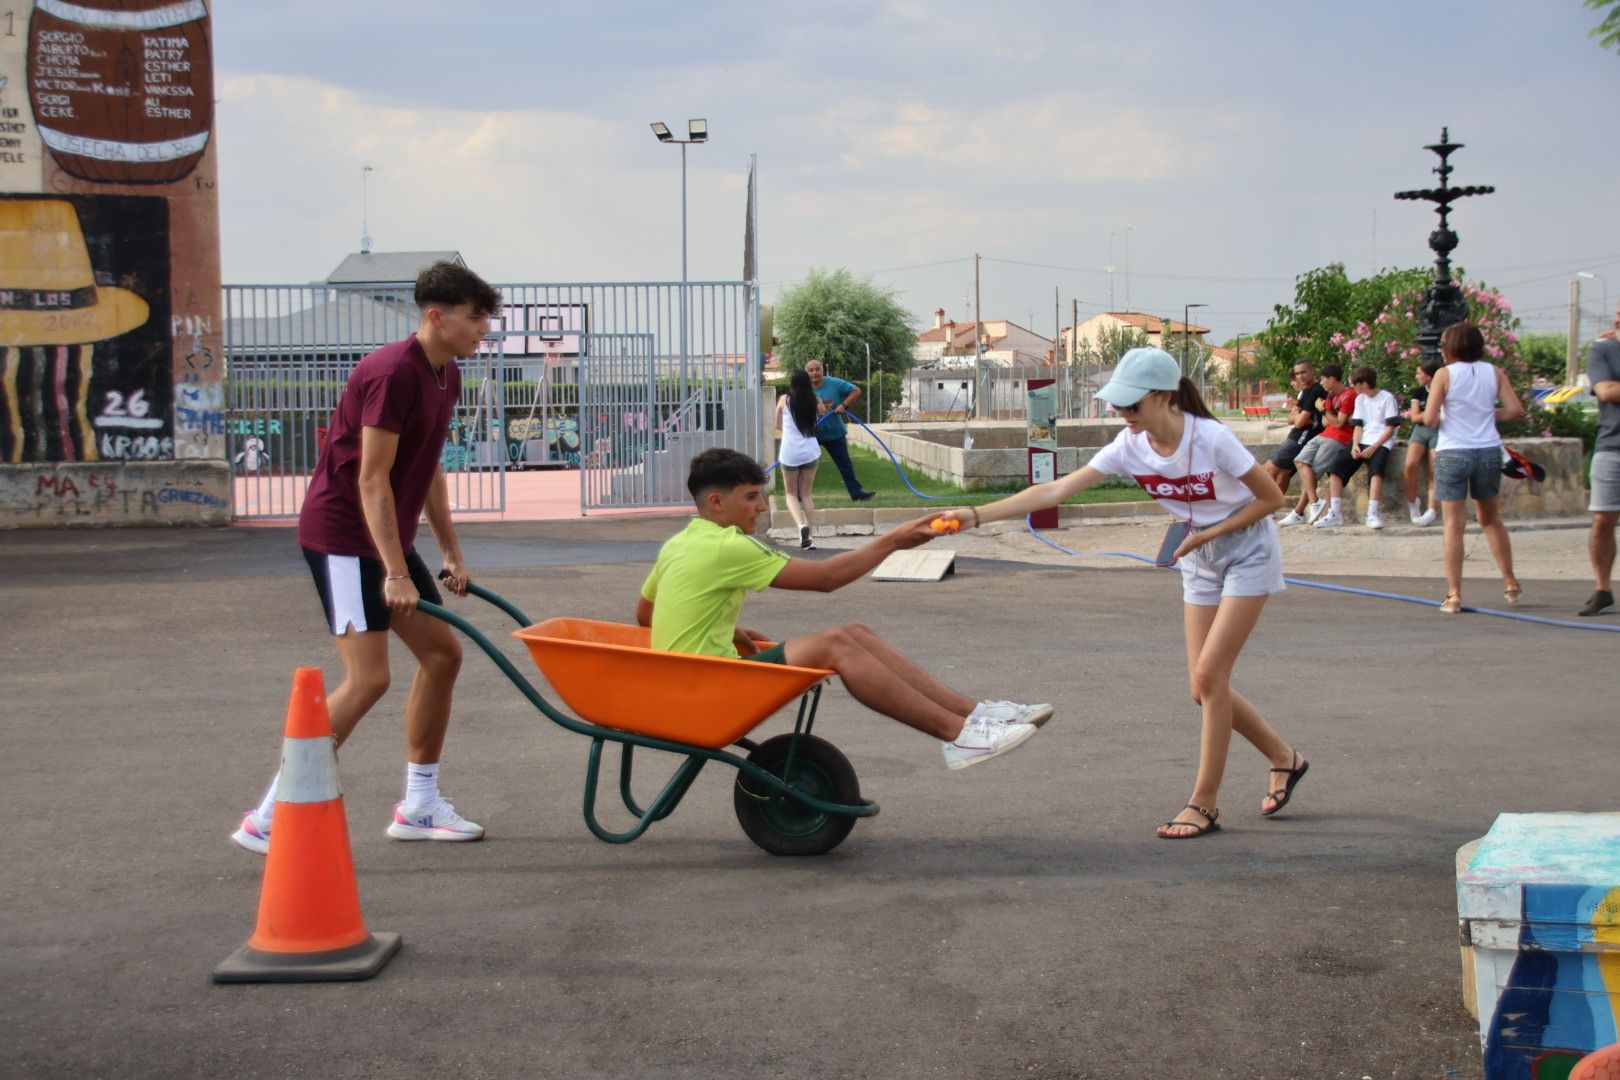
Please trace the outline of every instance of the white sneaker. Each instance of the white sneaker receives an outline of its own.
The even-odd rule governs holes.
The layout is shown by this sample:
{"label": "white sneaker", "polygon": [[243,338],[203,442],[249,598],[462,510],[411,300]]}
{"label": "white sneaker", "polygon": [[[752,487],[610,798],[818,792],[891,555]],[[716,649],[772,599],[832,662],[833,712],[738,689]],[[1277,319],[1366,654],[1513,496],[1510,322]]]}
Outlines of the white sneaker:
{"label": "white sneaker", "polygon": [[483,838],[485,831],[482,826],[461,817],[450,803],[441,796],[434,803],[424,807],[406,808],[402,802],[396,805],[393,820],[386,830],[388,836],[400,840],[475,841]]}
{"label": "white sneaker", "polygon": [[230,835],[231,841],[248,851],[262,855],[267,855],[271,828],[269,824],[262,825],[257,822],[253,810],[244,814],[241,825]]}
{"label": "white sneaker", "polygon": [[1312,524],[1314,528],[1331,528],[1341,526],[1345,523],[1341,512],[1330,510],[1315,519]]}
{"label": "white sneaker", "polygon": [[1314,524],[1321,515],[1327,504],[1325,500],[1319,499],[1312,502],[1307,509],[1306,520],[1308,522]]}
{"label": "white sneaker", "polygon": [[1025,704],[1004,700],[980,702],[980,715],[1005,724],[1027,724],[1039,728],[1054,715],[1055,711],[1051,704]]}
{"label": "white sneaker", "polygon": [[1285,516],[1278,521],[1279,526],[1288,526],[1297,525],[1305,523],[1305,518],[1300,515],[1297,510],[1290,510]]}
{"label": "white sneaker", "polygon": [[1365,518],[1365,523],[1368,528],[1374,530],[1381,530],[1384,526],[1384,522],[1378,512],[1370,509]]}
{"label": "white sneaker", "polygon": [[1412,522],[1415,526],[1424,527],[1431,525],[1435,520],[1437,515],[1435,508],[1431,507],[1430,508],[1414,518]]}
{"label": "white sneaker", "polygon": [[1034,736],[1038,731],[1033,725],[1004,723],[985,717],[969,719],[954,742],[942,742],[943,754],[947,769],[956,770],[980,763],[1015,748]]}

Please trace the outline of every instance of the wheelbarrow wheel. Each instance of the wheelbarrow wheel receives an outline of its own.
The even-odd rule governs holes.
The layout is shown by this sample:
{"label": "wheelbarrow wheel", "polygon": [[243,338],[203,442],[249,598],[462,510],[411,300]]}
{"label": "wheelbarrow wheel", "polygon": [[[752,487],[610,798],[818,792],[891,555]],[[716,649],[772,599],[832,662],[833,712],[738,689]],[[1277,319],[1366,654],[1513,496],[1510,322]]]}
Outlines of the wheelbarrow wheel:
{"label": "wheelbarrow wheel", "polygon": [[[770,789],[740,773],[734,789],[734,809],[745,834],[759,847],[774,855],[818,855],[833,850],[847,837],[855,823],[854,816],[826,812]],[[850,805],[861,802],[856,774],[846,757],[829,742],[811,735],[800,735],[793,757],[791,776],[783,773],[794,741],[790,733],[768,739],[750,753],[747,760],[786,782],[791,788],[824,801]]]}

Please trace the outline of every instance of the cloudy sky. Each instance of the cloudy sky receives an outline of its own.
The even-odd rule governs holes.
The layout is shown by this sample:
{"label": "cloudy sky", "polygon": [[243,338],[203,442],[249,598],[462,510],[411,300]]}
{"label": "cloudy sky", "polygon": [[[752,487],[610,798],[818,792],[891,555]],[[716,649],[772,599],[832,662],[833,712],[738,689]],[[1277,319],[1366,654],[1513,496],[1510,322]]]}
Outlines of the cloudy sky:
{"label": "cloudy sky", "polygon": [[1585,334],[1620,296],[1620,57],[1586,37],[1597,16],[1577,0],[1154,3],[1012,0],[993,5],[945,0],[699,0],[695,4],[497,0],[283,0],[214,4],[225,279],[232,284],[318,280],[359,244],[363,195],[376,250],[453,248],[494,282],[672,280],[680,278],[680,149],[656,143],[647,123],[707,118],[712,141],[688,150],[689,273],[692,281],[739,278],[747,162],[759,156],[761,273],[768,299],[815,267],[844,268],[897,288],[922,326],[939,307],[958,320],[972,317],[973,254],[981,254],[983,313],[1052,334],[1055,290],[1064,314],[1128,308],[1178,317],[1187,302],[1217,340],[1262,328],[1273,304],[1290,300],[1296,274],[1338,260],[1358,277],[1381,267],[1431,264],[1426,238],[1436,219],[1428,204],[1393,201],[1393,191],[1430,186],[1434,157],[1422,148],[1450,126],[1458,184],[1495,184],[1495,195],[1462,201],[1451,220],[1463,240],[1454,260],[1504,290],[1530,330],[1564,331],[1571,275],[1583,270]]}

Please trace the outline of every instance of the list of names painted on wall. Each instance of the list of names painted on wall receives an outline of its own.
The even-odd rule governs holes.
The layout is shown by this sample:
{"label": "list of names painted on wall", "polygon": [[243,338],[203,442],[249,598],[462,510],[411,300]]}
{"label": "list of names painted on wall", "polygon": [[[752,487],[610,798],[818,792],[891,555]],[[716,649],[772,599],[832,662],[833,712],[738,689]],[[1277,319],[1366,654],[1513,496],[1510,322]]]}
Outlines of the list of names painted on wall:
{"label": "list of names painted on wall", "polygon": [[27,99],[27,30],[28,11],[0,6],[0,191],[40,191],[43,181],[41,162],[42,146]]}
{"label": "list of names painted on wall", "polygon": [[225,454],[217,199],[210,19],[205,0],[0,0],[0,493],[0,525],[227,521],[230,474]]}
{"label": "list of names painted on wall", "polygon": [[81,179],[127,183],[160,183],[181,179],[192,171],[207,145],[212,121],[212,80],[206,8],[201,0],[150,6],[94,0],[37,0],[29,34],[28,71],[30,96],[41,139],[65,171]]}

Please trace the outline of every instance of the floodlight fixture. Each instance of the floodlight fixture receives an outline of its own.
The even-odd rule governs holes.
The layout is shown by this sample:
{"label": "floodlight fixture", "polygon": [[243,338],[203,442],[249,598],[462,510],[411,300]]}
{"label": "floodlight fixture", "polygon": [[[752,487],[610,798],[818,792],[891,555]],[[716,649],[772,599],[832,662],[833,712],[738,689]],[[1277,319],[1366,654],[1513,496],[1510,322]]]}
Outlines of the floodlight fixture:
{"label": "floodlight fixture", "polygon": [[667,125],[662,122],[653,122],[650,126],[654,134],[660,142],[669,142],[673,141],[673,134]]}
{"label": "floodlight fixture", "polygon": [[706,142],[708,138],[707,120],[703,118],[689,119],[688,129],[690,141],[696,143]]}

